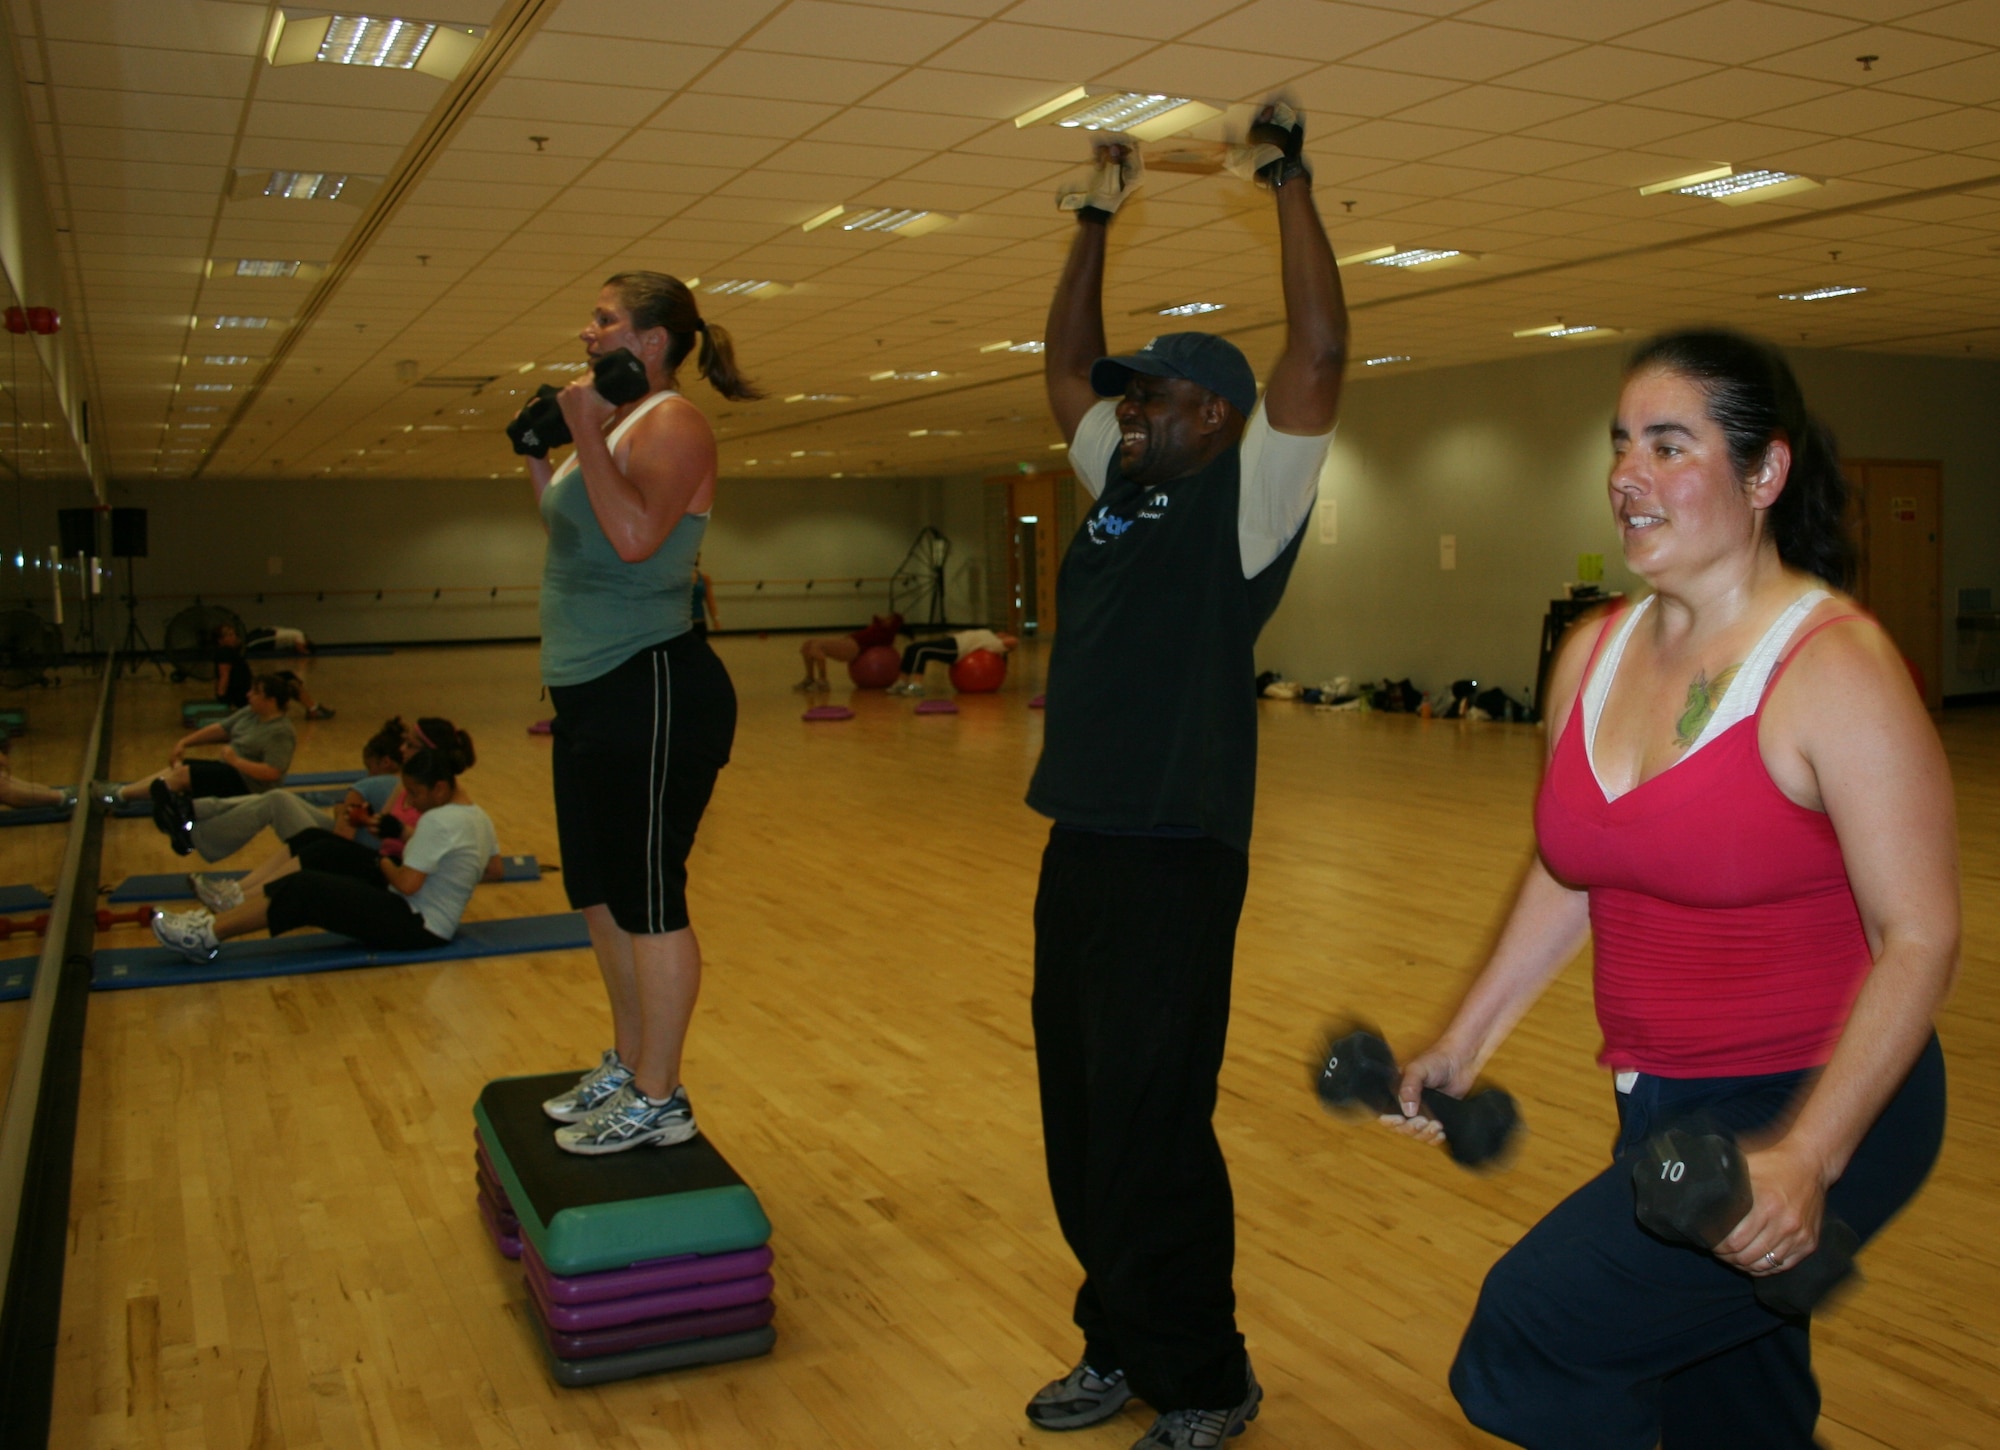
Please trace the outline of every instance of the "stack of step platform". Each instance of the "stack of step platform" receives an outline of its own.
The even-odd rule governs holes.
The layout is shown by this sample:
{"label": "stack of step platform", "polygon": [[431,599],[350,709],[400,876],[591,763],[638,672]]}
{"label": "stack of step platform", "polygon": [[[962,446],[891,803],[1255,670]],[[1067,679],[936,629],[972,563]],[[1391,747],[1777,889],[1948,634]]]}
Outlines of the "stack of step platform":
{"label": "stack of step platform", "polygon": [[492,1081],[474,1108],[479,1210],[499,1250],[523,1264],[531,1313],[558,1384],[582,1386],[766,1354],[774,1347],[770,1223],[753,1193],[704,1135],[675,1146],[588,1157],[563,1153],[539,1104],[574,1085],[581,1071]]}

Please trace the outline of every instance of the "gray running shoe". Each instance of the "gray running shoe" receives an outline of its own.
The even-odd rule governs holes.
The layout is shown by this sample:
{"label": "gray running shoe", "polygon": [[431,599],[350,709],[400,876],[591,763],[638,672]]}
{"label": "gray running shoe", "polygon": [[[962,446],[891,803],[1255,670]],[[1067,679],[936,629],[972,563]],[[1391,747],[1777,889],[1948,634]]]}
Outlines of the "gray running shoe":
{"label": "gray running shoe", "polygon": [[653,1100],[629,1083],[593,1115],[579,1123],[556,1130],[555,1139],[558,1147],[568,1152],[587,1155],[609,1154],[643,1146],[669,1146],[687,1141],[698,1133],[684,1087],[677,1087],[667,1100]]}
{"label": "gray running shoe", "polygon": [[189,873],[187,881],[196,896],[209,911],[217,914],[242,907],[244,901],[244,892],[238,880],[215,873]]}
{"label": "gray running shoe", "polygon": [[219,943],[213,932],[213,917],[204,910],[184,913],[161,913],[154,916],[150,923],[157,940],[164,946],[176,951],[192,963],[207,963],[213,961],[219,953]]}
{"label": "gray running shoe", "polygon": [[632,1075],[614,1048],[603,1051],[599,1064],[584,1075],[573,1088],[544,1102],[542,1106],[546,1115],[557,1122],[567,1124],[581,1122],[596,1112],[631,1082]]}
{"label": "gray running shoe", "polygon": [[1245,1400],[1237,1406],[1216,1410],[1181,1409],[1160,1415],[1146,1434],[1132,1446],[1132,1450],[1214,1450],[1229,1438],[1242,1434],[1247,1425],[1259,1412],[1262,1392],[1252,1369],[1246,1364],[1248,1388]]}
{"label": "gray running shoe", "polygon": [[1039,1428],[1055,1431],[1069,1431],[1098,1424],[1117,1415],[1133,1396],[1123,1370],[1101,1375],[1085,1362],[1080,1362],[1069,1374],[1044,1386],[1026,1406],[1027,1417]]}

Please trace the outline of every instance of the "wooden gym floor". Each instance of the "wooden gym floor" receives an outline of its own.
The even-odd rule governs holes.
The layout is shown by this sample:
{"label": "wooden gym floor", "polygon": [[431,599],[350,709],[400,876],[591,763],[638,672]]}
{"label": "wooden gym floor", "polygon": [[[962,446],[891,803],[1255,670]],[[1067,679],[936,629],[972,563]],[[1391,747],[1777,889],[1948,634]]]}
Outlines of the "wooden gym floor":
{"label": "wooden gym floor", "polygon": [[[1019,1413],[1026,1396],[1078,1352],[1067,1310],[1076,1279],[1043,1189],[1028,1012],[1030,907],[1043,824],[1019,803],[1040,743],[1032,650],[999,696],[964,700],[958,717],[914,718],[907,702],[871,694],[842,725],[802,725],[794,640],[722,640],[743,703],[736,761],[724,775],[692,861],[694,916],[709,962],[687,1073],[701,1123],[759,1192],[775,1224],[780,1341],[772,1358],[587,1391],[552,1388],[525,1321],[518,1271],[495,1253],[474,1210],[469,1106],[486,1080],[592,1062],[609,1029],[586,952],[99,995],[90,1004],[53,1444],[68,1447],[1053,1447]],[[1534,728],[1338,715],[1266,704],[1260,817],[1219,1118],[1238,1196],[1240,1317],[1268,1397],[1246,1446],[1385,1449],[1493,1444],[1463,1425],[1444,1380],[1484,1269],[1529,1223],[1604,1161],[1613,1118],[1581,961],[1556,985],[1493,1067],[1521,1100],[1531,1132],[1510,1172],[1479,1178],[1377,1128],[1325,1118],[1307,1092],[1308,1054],[1323,1018],[1365,1011],[1406,1051],[1442,1019],[1526,858],[1541,736]],[[1951,1135],[1934,1181],[1865,1258],[1868,1285],[1818,1327],[1827,1446],[1962,1450],[2000,1443],[1999,1073],[2000,710],[1945,715],[1961,805],[1968,937],[1963,982],[1941,1025],[1953,1073]],[[482,755],[467,784],[496,818],[504,850],[556,857],[531,650],[498,647],[318,661],[311,684],[340,716],[302,729],[301,770],[345,767],[383,714],[445,713],[471,728]],[[173,738],[175,690],[148,679],[120,688],[115,763],[125,775],[152,768]],[[177,865],[148,822],[110,822],[104,879]],[[559,877],[479,890],[475,917],[562,909]],[[1123,1450],[1149,1421],[1137,1407],[1117,1423],[1062,1439],[1073,1450]]]}

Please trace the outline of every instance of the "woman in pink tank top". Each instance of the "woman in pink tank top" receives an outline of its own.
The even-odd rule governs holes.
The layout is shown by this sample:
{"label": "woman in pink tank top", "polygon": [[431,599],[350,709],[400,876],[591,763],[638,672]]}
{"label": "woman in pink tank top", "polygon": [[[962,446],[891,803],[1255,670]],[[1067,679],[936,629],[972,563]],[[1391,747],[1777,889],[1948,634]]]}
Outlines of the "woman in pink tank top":
{"label": "woman in pink tank top", "polygon": [[[1452,1389],[1474,1424],[1523,1446],[1639,1450],[1716,1446],[1810,1446],[1820,1403],[1809,1360],[1809,1319],[1783,1317],[1757,1300],[1754,1283],[1813,1254],[1826,1216],[1840,1217],[1866,1242],[1919,1188],[1942,1141],[1945,1077],[1931,1022],[1957,971],[1960,920],[1952,788],[1941,746],[1893,643],[1843,594],[1854,560],[1842,523],[1847,491],[1829,435],[1806,411],[1795,378],[1777,350],[1729,332],[1670,333],[1642,347],[1629,364],[1613,428],[1609,499],[1628,565],[1655,590],[1637,609],[1576,631],[1553,668],[1549,766],[1535,810],[1539,848],[1492,955],[1439,1040],[1405,1069],[1403,1131],[1438,1137],[1416,1106],[1422,1086],[1462,1095],[1543,989],[1590,939],[1604,1064],[1616,1073],[1620,1160],[1556,1208],[1491,1270],[1452,1372]],[[1635,1221],[1629,1157],[1662,1125],[1699,1113],[1742,1137],[1753,1207],[1712,1253],[1653,1238]]]}

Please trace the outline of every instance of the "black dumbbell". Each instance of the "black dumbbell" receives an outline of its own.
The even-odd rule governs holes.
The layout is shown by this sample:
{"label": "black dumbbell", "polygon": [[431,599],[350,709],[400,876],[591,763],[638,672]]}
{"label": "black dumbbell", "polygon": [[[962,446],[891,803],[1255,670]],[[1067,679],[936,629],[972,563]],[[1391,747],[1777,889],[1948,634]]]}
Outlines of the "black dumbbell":
{"label": "black dumbbell", "polygon": [[[1639,1223],[1658,1237],[1712,1251],[1750,1211],[1754,1199],[1743,1155],[1731,1133],[1706,1122],[1667,1128],[1651,1136],[1631,1167]],[[1859,1240],[1853,1229],[1839,1218],[1824,1218],[1816,1251],[1781,1272],[1753,1277],[1757,1299],[1775,1312],[1803,1318],[1852,1274]]]}
{"label": "black dumbbell", "polygon": [[[564,446],[573,440],[557,399],[560,389],[544,384],[505,429],[517,454],[544,459],[552,448]],[[621,348],[600,356],[592,365],[594,388],[605,401],[619,407],[644,397],[650,386],[643,363],[628,350]]]}
{"label": "black dumbbell", "polygon": [[[1392,1052],[1380,1034],[1361,1024],[1347,1023],[1328,1032],[1314,1086],[1321,1103],[1336,1110],[1366,1109],[1381,1115],[1402,1115],[1399,1091],[1401,1075]],[[1492,1166],[1503,1155],[1520,1118],[1511,1095],[1499,1088],[1481,1088],[1460,1099],[1426,1087],[1420,1096],[1424,1113],[1443,1127],[1449,1156],[1465,1167]]]}

